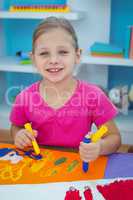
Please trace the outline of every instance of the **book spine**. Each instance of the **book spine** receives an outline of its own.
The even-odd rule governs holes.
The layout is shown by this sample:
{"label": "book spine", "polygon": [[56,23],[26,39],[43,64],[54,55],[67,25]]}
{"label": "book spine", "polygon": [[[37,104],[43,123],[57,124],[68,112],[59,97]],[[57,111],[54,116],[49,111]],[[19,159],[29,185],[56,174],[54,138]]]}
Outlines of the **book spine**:
{"label": "book spine", "polygon": [[124,56],[125,58],[129,58],[130,42],[131,32],[131,27],[128,26],[126,29],[125,39],[125,43]]}
{"label": "book spine", "polygon": [[131,27],[131,34],[130,47],[129,58],[132,59],[133,59],[133,27]]}

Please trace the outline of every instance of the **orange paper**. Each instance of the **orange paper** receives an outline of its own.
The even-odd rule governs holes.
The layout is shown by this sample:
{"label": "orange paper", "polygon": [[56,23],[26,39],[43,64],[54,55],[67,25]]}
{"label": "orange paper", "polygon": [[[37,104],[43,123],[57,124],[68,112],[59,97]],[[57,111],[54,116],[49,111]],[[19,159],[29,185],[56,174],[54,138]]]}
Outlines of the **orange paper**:
{"label": "orange paper", "polygon": [[[102,156],[98,158],[98,159],[94,161],[89,163],[89,169],[87,173],[83,172],[82,169],[82,161],[81,161],[78,153],[71,152],[67,152],[56,150],[45,149],[41,149],[41,154],[43,158],[39,160],[36,160],[25,155],[25,152],[17,150],[14,145],[6,144],[0,144],[0,184],[23,184],[44,183],[55,182],[74,181],[81,180],[98,179],[102,179],[104,176],[104,174],[108,158],[106,156]],[[6,152],[7,150],[6,155],[5,154],[5,150]],[[10,152],[7,151],[9,150]],[[18,161],[17,159],[18,156]]]}

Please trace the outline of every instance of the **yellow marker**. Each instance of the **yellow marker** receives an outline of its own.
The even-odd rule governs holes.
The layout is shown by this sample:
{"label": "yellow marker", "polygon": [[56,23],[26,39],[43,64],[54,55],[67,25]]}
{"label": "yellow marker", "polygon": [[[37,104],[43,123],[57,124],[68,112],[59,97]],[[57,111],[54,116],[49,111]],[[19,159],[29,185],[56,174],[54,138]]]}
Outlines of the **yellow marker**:
{"label": "yellow marker", "polygon": [[93,142],[97,142],[101,137],[105,135],[105,134],[108,130],[108,128],[107,127],[103,125],[102,127],[101,125],[101,128],[95,132],[95,133],[91,135],[91,141]]}
{"label": "yellow marker", "polygon": [[[33,147],[36,154],[37,155],[41,154],[40,153],[40,149],[37,143],[36,139],[35,138],[32,142]],[[34,132],[32,128],[30,123],[26,123],[24,126],[27,131],[29,131],[34,137]]]}

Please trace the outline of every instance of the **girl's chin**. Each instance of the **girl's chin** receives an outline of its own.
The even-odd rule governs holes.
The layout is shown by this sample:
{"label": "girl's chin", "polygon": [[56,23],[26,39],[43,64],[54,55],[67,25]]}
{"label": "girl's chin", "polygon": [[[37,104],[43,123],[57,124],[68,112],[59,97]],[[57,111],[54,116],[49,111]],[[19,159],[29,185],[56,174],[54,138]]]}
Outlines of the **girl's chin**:
{"label": "girl's chin", "polygon": [[61,80],[49,80],[50,82],[55,84],[58,83],[62,83],[63,81],[63,79],[59,79]]}
{"label": "girl's chin", "polygon": [[57,78],[45,78],[43,79],[47,79],[48,82],[54,83],[58,83],[63,81],[65,79]]}
{"label": "girl's chin", "polygon": [[50,82],[56,83],[57,82],[63,81],[65,77],[63,76],[60,75],[62,74],[58,75],[52,74],[48,76],[46,75],[44,75],[44,79],[46,79]]}

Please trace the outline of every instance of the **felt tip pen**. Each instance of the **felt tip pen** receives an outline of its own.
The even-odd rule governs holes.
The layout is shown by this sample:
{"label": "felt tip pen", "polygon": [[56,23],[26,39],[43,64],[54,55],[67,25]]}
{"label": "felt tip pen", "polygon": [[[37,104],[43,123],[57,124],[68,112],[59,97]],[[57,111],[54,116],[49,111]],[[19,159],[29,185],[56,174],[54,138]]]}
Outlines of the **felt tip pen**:
{"label": "felt tip pen", "polygon": [[[83,162],[82,167],[84,172],[87,172],[89,167],[89,163],[84,161]],[[83,140],[84,143],[90,143],[91,141],[91,137],[89,136],[85,136]]]}
{"label": "felt tip pen", "polygon": [[[101,137],[105,135],[105,134],[108,130],[108,128],[107,127],[103,125],[104,126],[99,127],[101,128],[99,129],[93,134],[85,136],[83,140],[84,143],[97,142]],[[87,172],[89,168],[89,164],[90,163],[86,162],[83,161],[82,167],[84,172]]]}
{"label": "felt tip pen", "polygon": [[[33,148],[37,156],[38,155],[40,154],[40,149],[37,143],[36,139],[32,140],[32,142]],[[26,123],[24,126],[27,131],[29,131],[34,137],[34,132],[32,128],[30,123]]]}

